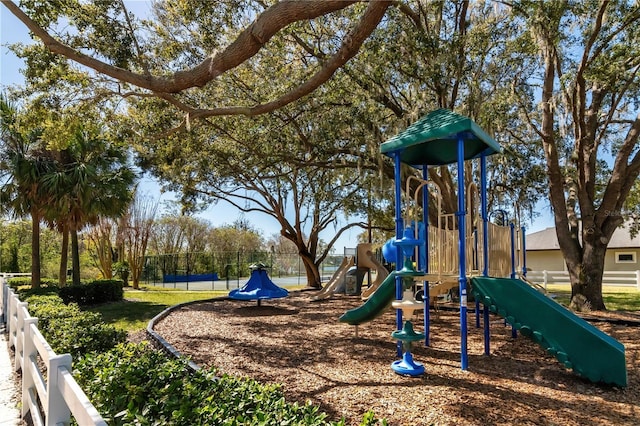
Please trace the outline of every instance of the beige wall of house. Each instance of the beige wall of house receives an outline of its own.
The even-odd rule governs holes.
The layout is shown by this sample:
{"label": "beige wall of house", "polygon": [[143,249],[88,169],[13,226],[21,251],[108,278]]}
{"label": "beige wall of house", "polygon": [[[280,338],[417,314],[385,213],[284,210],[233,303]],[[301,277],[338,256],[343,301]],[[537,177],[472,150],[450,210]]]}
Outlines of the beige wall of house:
{"label": "beige wall of house", "polygon": [[612,248],[607,250],[605,258],[605,271],[634,271],[640,269],[640,249],[634,248]]}
{"label": "beige wall of house", "polygon": [[566,269],[563,257],[559,250],[536,250],[534,251],[527,251],[526,256],[526,263],[527,269],[534,271],[541,271],[545,270],[550,271],[563,271]]}
{"label": "beige wall of house", "polygon": [[[612,248],[607,251],[605,258],[605,271],[635,271],[640,269],[640,249],[632,248]],[[565,271],[566,267],[560,250],[536,250],[534,251],[527,251],[527,256],[526,260],[527,268],[533,271]]]}

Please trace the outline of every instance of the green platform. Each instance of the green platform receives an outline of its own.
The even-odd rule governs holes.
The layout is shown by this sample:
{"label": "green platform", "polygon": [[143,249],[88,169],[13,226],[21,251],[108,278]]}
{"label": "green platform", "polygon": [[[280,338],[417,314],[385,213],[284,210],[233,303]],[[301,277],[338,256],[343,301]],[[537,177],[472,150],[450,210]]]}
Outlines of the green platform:
{"label": "green platform", "polygon": [[601,382],[626,387],[627,383],[627,376],[624,345],[522,281],[517,279],[478,277],[473,277],[471,281],[472,292],[476,298],[493,312],[503,317],[524,335],[530,337],[558,359],[563,365],[593,382]]}
{"label": "green platform", "polygon": [[[374,292],[364,304],[356,308],[346,311],[339,319],[340,322],[344,322],[352,325],[356,325],[373,320],[383,312],[395,299],[395,278],[399,273],[402,275],[412,275],[405,273],[396,271],[392,271],[380,285],[378,289]],[[422,275],[419,272],[414,275]],[[411,285],[412,281],[407,283]]]}

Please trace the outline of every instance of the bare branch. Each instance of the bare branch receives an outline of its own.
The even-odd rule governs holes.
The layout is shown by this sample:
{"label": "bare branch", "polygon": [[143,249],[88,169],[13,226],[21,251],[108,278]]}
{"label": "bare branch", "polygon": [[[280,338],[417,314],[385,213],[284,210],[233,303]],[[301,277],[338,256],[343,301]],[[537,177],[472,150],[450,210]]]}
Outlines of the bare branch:
{"label": "bare branch", "polygon": [[612,210],[618,204],[625,200],[627,194],[638,175],[640,168],[640,155],[636,154],[629,164],[629,159],[635,148],[640,137],[640,114],[638,114],[634,123],[629,130],[615,160],[612,172],[600,205],[600,210]]}

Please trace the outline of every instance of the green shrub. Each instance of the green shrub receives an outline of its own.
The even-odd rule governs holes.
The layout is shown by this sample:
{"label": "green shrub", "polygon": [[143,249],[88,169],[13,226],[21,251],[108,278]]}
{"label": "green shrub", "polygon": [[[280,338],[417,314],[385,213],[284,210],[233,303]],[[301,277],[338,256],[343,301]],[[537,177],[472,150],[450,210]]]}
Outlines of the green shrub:
{"label": "green shrub", "polygon": [[126,332],[117,329],[112,325],[104,324],[99,313],[82,311],[73,317],[55,318],[50,320],[49,327],[43,334],[47,340],[57,353],[70,353],[74,358],[88,353],[105,351],[126,340]]}
{"label": "green shrub", "polygon": [[[89,398],[109,424],[121,425],[128,424],[148,425],[153,424],[188,425],[201,424],[216,425],[344,425],[344,421],[332,422],[327,419],[327,415],[311,404],[287,403],[279,385],[263,385],[251,379],[223,376],[214,381],[214,371],[204,369],[191,374],[187,373],[186,360],[170,357],[163,352],[150,349],[147,344],[123,344],[106,353],[88,355],[74,363],[74,376]],[[372,413],[367,413],[363,419],[362,425],[375,425],[377,421]]]}
{"label": "green shrub", "polygon": [[81,312],[77,304],[66,305],[57,294],[49,294],[47,295],[30,295],[21,300],[28,302],[28,310],[31,315],[38,318],[38,327],[44,335],[44,330],[49,329],[49,324],[52,319],[70,317],[76,316]]}
{"label": "green shrub", "polygon": [[25,287],[21,287],[17,292],[18,296],[21,300],[25,300],[27,298],[31,296],[46,295],[58,295],[59,287],[55,286],[42,286],[37,288]]}
{"label": "green shrub", "polygon": [[97,352],[109,350],[119,343],[125,342],[126,332],[117,330],[114,326],[103,323],[99,313],[83,311],[75,303],[65,304],[58,295],[35,295],[24,299],[29,303],[28,308],[31,315],[38,318],[38,328],[52,348],[57,354],[69,353],[75,358],[90,352]]}
{"label": "green shrub", "polygon": [[[31,277],[16,277],[8,279],[7,283],[14,291],[20,294],[26,291],[37,291],[40,289],[35,289],[31,289]],[[40,282],[41,283],[40,288],[41,289],[57,289],[58,284],[57,280],[51,279],[46,279],[42,278]]]}
{"label": "green shrub", "polygon": [[31,278],[29,277],[15,277],[7,280],[7,285],[15,291],[17,291],[20,287],[25,286],[31,286]]}
{"label": "green shrub", "polygon": [[104,302],[113,302],[122,301],[124,297],[123,282],[120,280],[108,280],[96,280],[88,284],[95,288],[95,295],[96,299],[102,300]]}
{"label": "green shrub", "polygon": [[117,280],[97,280],[85,284],[73,285],[61,288],[58,292],[66,304],[74,302],[85,306],[117,301],[122,301],[124,293],[122,281]]}

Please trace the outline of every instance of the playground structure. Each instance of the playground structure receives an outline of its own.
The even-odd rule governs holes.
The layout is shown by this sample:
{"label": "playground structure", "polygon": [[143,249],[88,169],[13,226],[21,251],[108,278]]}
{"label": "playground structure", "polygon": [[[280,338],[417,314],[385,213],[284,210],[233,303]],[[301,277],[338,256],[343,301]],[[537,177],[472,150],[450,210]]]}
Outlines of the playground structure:
{"label": "playground structure", "polygon": [[[627,380],[624,346],[617,341],[534,289],[518,277],[526,278],[526,263],[524,257],[524,231],[522,235],[520,251],[516,254],[515,225],[499,226],[488,221],[487,197],[486,157],[501,152],[501,147],[469,118],[441,109],[427,115],[402,132],[381,145],[380,151],[393,159],[395,168],[395,198],[396,236],[382,252],[395,254],[396,269],[381,284],[362,306],[348,311],[340,317],[340,321],[355,325],[374,319],[395,299],[397,329],[391,335],[395,338],[403,335],[402,330],[411,330],[411,342],[417,339],[412,324],[402,318],[409,309],[398,302],[407,299],[405,291],[416,282],[423,286],[424,344],[429,345],[429,301],[433,293],[457,286],[459,293],[461,369],[468,369],[467,338],[467,299],[470,283],[476,302],[476,326],[480,326],[480,304],[484,304],[483,315],[485,355],[490,355],[489,311],[502,316],[512,327],[540,344],[566,367],[592,381],[626,386]],[[436,225],[429,224],[428,167],[457,163],[458,193],[457,212],[442,215],[437,187],[433,190],[438,208]],[[400,374],[421,375],[425,368],[413,361],[405,340],[399,339],[397,346],[398,357],[412,361],[398,369],[395,362],[391,367]],[[465,188],[465,161],[479,159],[480,190],[473,182]],[[403,164],[421,170],[422,178],[412,177],[407,181],[406,202],[402,204],[401,168]],[[411,178],[418,183],[412,199],[410,190]],[[521,273],[516,272],[516,261],[522,266]],[[421,188],[422,198],[417,199]],[[422,219],[417,218],[421,210]]]}
{"label": "playground structure", "polygon": [[324,300],[331,297],[334,293],[344,293],[348,275],[353,273],[357,274],[372,273],[376,277],[369,283],[369,287],[362,291],[362,295],[363,299],[368,298],[382,283],[389,273],[387,269],[377,260],[371,250],[371,244],[365,243],[360,243],[356,249],[356,257],[345,257],[341,264],[323,288],[310,299],[314,301]]}
{"label": "playground structure", "polygon": [[342,262],[324,287],[310,299],[313,301],[322,300],[329,298],[335,293],[344,292],[346,275],[351,267],[355,266],[355,260],[353,256],[349,257],[345,256]]}
{"label": "playground structure", "polygon": [[257,305],[260,306],[262,300],[266,300],[285,297],[289,295],[287,290],[276,285],[269,278],[264,264],[259,263],[251,265],[252,272],[248,282],[240,288],[229,291],[228,298],[236,300],[257,300]]}
{"label": "playground structure", "polygon": [[366,289],[362,290],[361,296],[363,300],[368,299],[379,287],[384,281],[389,274],[389,271],[376,258],[372,251],[372,244],[368,243],[362,243],[357,245],[357,254],[359,262],[359,267],[365,268],[374,273],[376,277],[369,284],[369,285]]}

